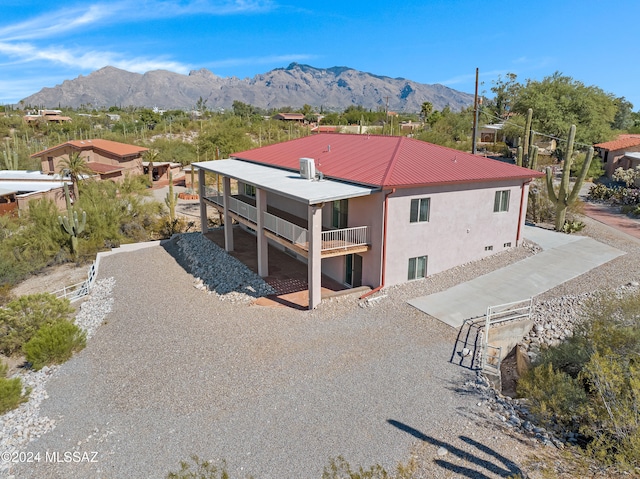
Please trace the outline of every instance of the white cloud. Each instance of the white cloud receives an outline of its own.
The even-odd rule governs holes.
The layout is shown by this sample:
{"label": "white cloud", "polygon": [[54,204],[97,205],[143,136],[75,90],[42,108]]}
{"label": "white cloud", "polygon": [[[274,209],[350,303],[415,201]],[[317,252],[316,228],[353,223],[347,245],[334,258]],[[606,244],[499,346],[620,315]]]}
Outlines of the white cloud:
{"label": "white cloud", "polygon": [[134,2],[126,0],[107,3],[96,3],[86,6],[60,9],[17,23],[0,28],[0,41],[15,41],[48,38],[59,38],[64,33],[76,31],[91,25],[102,24],[132,22],[157,18],[169,18],[188,15],[205,14],[218,16],[223,15],[234,15],[260,13],[265,13],[275,8],[273,3],[268,0],[251,0],[185,1],[169,0],[165,1],[145,0]]}
{"label": "white cloud", "polygon": [[[99,24],[108,24],[114,22],[131,22],[156,18],[167,18],[197,14],[224,15],[263,13],[275,8],[271,0],[219,0],[215,1],[195,0],[190,1],[174,0],[143,0],[136,2],[123,0],[109,3],[95,3],[87,6],[66,8],[54,11],[14,24],[0,27],[0,54],[10,58],[13,63],[24,63],[44,61],[66,66],[90,70],[109,65],[135,72],[141,72],[158,69],[164,69],[181,73],[188,73],[189,67],[182,63],[161,58],[148,58],[143,57],[125,58],[126,54],[102,51],[91,46],[83,48],[70,48],[58,45],[41,45],[36,41],[54,37],[57,43],[63,43],[65,35]],[[264,63],[276,60],[257,59],[243,60],[235,60],[223,61],[220,65],[237,65],[255,62]],[[304,56],[284,56],[293,60],[307,58]]]}
{"label": "white cloud", "polygon": [[89,50],[89,51],[70,50],[63,47],[51,47],[42,49],[28,43],[13,44],[0,42],[0,53],[17,59],[22,63],[46,61],[84,70],[93,70],[109,65],[130,71],[142,73],[151,70],[164,69],[181,73],[187,73],[190,68],[182,63],[163,59],[138,57],[128,59],[117,53],[106,51]]}

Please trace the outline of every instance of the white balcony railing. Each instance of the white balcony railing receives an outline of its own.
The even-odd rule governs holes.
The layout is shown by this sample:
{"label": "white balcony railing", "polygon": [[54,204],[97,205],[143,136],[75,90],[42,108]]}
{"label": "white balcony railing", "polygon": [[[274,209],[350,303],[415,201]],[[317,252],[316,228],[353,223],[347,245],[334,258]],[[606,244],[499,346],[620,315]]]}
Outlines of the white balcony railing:
{"label": "white balcony railing", "polygon": [[281,237],[286,239],[292,243],[306,246],[308,239],[308,230],[269,213],[265,212],[264,215],[264,228]]}
{"label": "white balcony railing", "polygon": [[[358,246],[369,245],[368,230],[367,226],[349,228],[325,231],[321,232],[321,251],[333,251]],[[264,212],[264,228],[282,238],[308,249],[308,230],[272,214]],[[257,208],[233,197],[229,197],[229,210],[241,217],[257,225]],[[206,197],[207,199],[223,207],[223,199],[222,195]]]}
{"label": "white balcony railing", "polygon": [[321,233],[322,245],[322,251],[327,251],[331,250],[344,249],[356,246],[363,246],[368,244],[368,226],[361,226],[342,229],[324,231]]}

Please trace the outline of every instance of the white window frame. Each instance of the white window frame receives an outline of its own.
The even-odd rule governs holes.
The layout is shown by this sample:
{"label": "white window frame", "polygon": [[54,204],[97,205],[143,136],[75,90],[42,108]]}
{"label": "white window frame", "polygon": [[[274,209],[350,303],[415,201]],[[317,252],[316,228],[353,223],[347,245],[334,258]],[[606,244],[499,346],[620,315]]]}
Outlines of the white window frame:
{"label": "white window frame", "polygon": [[[430,222],[430,197],[426,197],[424,198],[417,198],[411,199],[410,212],[410,223]],[[426,203],[426,207],[422,208]]]}
{"label": "white window frame", "polygon": [[503,212],[508,212],[509,210],[510,194],[510,190],[500,190],[495,192],[494,203],[494,213]]}
{"label": "white window frame", "polygon": [[408,280],[414,280],[424,278],[427,276],[428,255],[423,256],[409,258],[408,265]]}
{"label": "white window frame", "polygon": [[255,198],[256,196],[256,187],[253,185],[246,183],[244,183],[244,195],[248,197]]}

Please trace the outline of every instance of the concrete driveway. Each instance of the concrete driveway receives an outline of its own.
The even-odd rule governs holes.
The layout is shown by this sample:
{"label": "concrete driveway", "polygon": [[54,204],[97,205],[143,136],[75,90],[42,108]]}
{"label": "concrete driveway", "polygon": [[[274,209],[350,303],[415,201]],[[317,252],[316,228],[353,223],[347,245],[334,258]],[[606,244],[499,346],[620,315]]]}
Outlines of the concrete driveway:
{"label": "concrete driveway", "polygon": [[524,237],[542,247],[543,251],[535,255],[513,264],[441,292],[412,299],[407,303],[455,328],[459,328],[468,320],[484,316],[489,306],[504,304],[528,299],[534,297],[626,253],[622,251],[584,236],[569,235],[532,226],[524,226]]}

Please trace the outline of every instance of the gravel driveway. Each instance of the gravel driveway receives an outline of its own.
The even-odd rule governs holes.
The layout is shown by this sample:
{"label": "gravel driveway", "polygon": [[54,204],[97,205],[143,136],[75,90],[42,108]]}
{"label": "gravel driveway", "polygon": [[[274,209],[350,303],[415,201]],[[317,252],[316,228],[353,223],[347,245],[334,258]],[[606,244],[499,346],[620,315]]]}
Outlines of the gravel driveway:
{"label": "gravel driveway", "polygon": [[[408,298],[440,291],[532,254],[522,247],[387,291],[388,296],[361,308],[349,297],[325,302],[315,311],[260,307],[222,300],[194,286],[194,279],[160,246],[103,258],[99,277],[115,277],[113,310],[83,351],[60,368],[46,384],[50,398],[42,403],[40,413],[56,421],[56,428],[28,445],[25,452],[40,453],[41,462],[13,468],[14,478],[162,478],[194,453],[207,460],[225,459],[232,477],[279,478],[319,478],[331,458],[342,454],[352,465],[368,466],[377,463],[392,471],[397,463],[415,459],[428,478],[504,478],[524,470],[535,478],[525,458],[534,454],[541,458],[555,449],[503,432],[508,429],[484,403],[482,396],[466,384],[475,374],[449,362],[457,331],[405,304]],[[630,253],[540,296],[544,299],[614,287],[639,278],[640,242],[586,219],[588,235]],[[64,458],[64,452],[88,453],[91,460],[96,451],[95,463],[47,463],[44,456]]]}
{"label": "gravel driveway", "polygon": [[[46,384],[50,399],[42,403],[41,414],[56,420],[56,429],[27,446],[32,453],[97,452],[96,463],[38,463],[18,468],[14,477],[55,478],[161,478],[193,454],[209,460],[225,459],[233,477],[280,478],[320,477],[330,458],[342,455],[352,464],[369,466],[378,462],[391,471],[399,461],[406,461],[416,437],[433,439],[434,446],[454,444],[464,447],[478,398],[460,391],[465,381],[474,377],[472,373],[449,362],[456,331],[401,302],[382,301],[379,306],[362,308],[345,298],[328,302],[315,311],[297,311],[284,308],[266,308],[226,302],[193,287],[193,280],[161,246],[104,258],[99,277],[116,277],[113,310],[84,351],[73,358]],[[512,470],[497,468],[498,474],[477,477],[499,477]]]}

